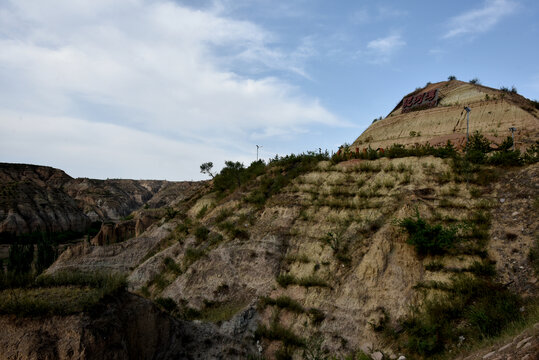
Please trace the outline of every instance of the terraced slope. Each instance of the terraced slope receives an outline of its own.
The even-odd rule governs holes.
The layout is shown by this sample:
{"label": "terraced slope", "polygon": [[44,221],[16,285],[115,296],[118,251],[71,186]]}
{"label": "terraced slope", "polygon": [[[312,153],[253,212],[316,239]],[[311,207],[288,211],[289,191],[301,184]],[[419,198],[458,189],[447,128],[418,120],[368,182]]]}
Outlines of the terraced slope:
{"label": "terraced slope", "polygon": [[386,118],[375,122],[360,135],[351,146],[352,152],[357,148],[362,149],[370,146],[374,148],[386,148],[395,143],[406,145],[429,142],[433,145],[444,144],[449,140],[458,145],[462,145],[464,141],[466,132],[466,113],[464,106],[471,108],[469,129],[470,133],[479,131],[494,142],[499,143],[511,134],[509,127],[517,127],[515,137],[517,148],[524,148],[534,143],[539,136],[539,111],[537,104],[515,93],[508,91],[502,91],[484,86],[455,80],[430,84],[409,94],[403,98],[437,89],[439,93],[437,107],[403,113],[403,100],[395,108]]}
{"label": "terraced slope", "polygon": [[[479,281],[492,270],[492,260],[499,260],[495,265],[500,281],[517,283],[516,292],[525,287],[528,296],[537,296],[536,280],[527,256],[535,237],[539,235],[536,221],[531,221],[525,233],[513,234],[522,247],[517,258],[522,271],[507,271],[504,254],[514,255],[508,242],[492,242],[490,233],[501,229],[491,224],[492,214],[498,214],[501,203],[496,170],[485,166],[466,180],[451,166],[451,160],[431,157],[391,159],[385,158],[373,161],[349,161],[334,165],[327,161],[320,162],[314,170],[298,176],[285,187],[261,203],[256,196],[265,174],[223,197],[210,193],[178,203],[176,214],[163,219],[137,238],[109,246],[77,246],[61,257],[48,272],[68,268],[86,270],[112,269],[129,274],[130,290],[156,301],[172,301],[171,313],[183,318],[214,322],[226,333],[251,341],[255,335],[268,359],[284,353],[301,356],[303,349],[318,346],[332,353],[344,355],[360,349],[372,355],[381,350],[387,355],[407,354],[401,343],[388,340],[383,330],[402,331],[403,320],[409,316],[411,307],[454,292],[453,281],[462,274]],[[430,224],[441,224],[446,228],[457,227],[459,242],[439,255],[419,254],[407,241],[408,237],[399,224],[400,219],[415,218],[418,214]],[[538,164],[511,170],[508,177],[526,179],[513,186],[525,195],[513,204],[520,209],[533,209],[538,195],[534,177],[538,170]],[[504,218],[504,226],[516,226],[522,222],[516,216]]]}

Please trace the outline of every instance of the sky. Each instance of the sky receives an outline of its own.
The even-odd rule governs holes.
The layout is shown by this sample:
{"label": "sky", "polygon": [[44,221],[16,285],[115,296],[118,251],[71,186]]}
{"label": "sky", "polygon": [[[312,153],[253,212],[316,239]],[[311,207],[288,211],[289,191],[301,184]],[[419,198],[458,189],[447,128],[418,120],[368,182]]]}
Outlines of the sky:
{"label": "sky", "polygon": [[200,164],[211,161],[218,171],[228,159],[248,165],[257,158],[257,146],[261,159],[318,149],[334,151],[343,143],[352,143],[377,117],[387,115],[404,95],[429,82],[444,81],[450,74],[465,82],[477,77],[483,85],[497,88],[515,86],[521,95],[539,100],[539,3],[534,0],[500,0],[433,2],[422,1],[226,0],[47,0],[0,0],[0,162],[27,163],[57,167],[74,177],[185,180],[200,180],[208,177],[200,172]]}

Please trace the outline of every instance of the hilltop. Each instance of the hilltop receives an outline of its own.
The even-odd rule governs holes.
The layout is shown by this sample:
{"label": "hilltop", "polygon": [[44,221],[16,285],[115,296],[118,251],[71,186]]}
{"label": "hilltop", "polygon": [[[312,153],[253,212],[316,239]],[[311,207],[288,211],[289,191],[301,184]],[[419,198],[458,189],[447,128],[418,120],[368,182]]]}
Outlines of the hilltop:
{"label": "hilltop", "polygon": [[[350,147],[352,151],[370,146],[375,149],[386,148],[395,143],[406,145],[420,144],[428,142],[433,146],[444,145],[449,140],[455,145],[460,146],[464,144],[466,129],[466,113],[464,106],[471,108],[469,128],[470,134],[479,131],[495,144],[499,144],[510,134],[509,127],[516,127],[515,140],[517,149],[525,149],[539,138],[539,104],[507,89],[501,90],[456,80],[428,84],[406,95],[385,118],[373,122],[353,143]],[[427,95],[433,95],[431,99],[427,99]]]}

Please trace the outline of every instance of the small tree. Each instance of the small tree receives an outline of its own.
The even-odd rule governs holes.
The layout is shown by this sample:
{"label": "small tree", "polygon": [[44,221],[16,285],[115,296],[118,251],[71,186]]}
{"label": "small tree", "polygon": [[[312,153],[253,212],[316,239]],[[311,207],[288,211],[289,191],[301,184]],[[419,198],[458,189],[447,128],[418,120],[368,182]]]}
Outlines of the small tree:
{"label": "small tree", "polygon": [[456,76],[452,75],[451,75],[447,77],[449,78],[448,79],[449,81],[456,80]]}
{"label": "small tree", "polygon": [[480,84],[480,80],[478,78],[474,78],[470,80],[469,83],[474,84]]}
{"label": "small tree", "polygon": [[200,165],[200,172],[204,174],[208,174],[213,180],[214,176],[212,172],[213,164],[212,162],[207,162]]}

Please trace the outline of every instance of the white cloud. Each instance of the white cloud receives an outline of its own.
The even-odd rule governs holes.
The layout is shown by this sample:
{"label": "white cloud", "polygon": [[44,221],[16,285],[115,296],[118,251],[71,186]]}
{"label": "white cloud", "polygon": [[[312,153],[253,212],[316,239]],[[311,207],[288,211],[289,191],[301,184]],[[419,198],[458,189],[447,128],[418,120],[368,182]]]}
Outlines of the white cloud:
{"label": "white cloud", "polygon": [[[217,167],[221,167],[227,158],[245,162],[252,161],[252,149],[242,148],[243,156],[234,151],[224,151],[218,146],[206,143],[184,142],[113,124],[96,123],[73,117],[47,116],[1,111],[0,116],[0,130],[2,140],[0,144],[0,154],[11,154],[10,161],[27,163],[29,159],[35,164],[57,167],[63,169],[70,175],[76,177],[111,178],[127,178],[140,179],[155,178],[173,180],[186,180],[204,178],[200,175],[198,165],[207,161],[213,161]],[[184,166],[190,163],[194,166]]]}
{"label": "white cloud", "polygon": [[467,11],[457,16],[450,19],[448,25],[449,30],[445,33],[444,38],[451,38],[464,35],[469,35],[471,36],[486,32],[496,25],[504,17],[511,14],[516,11],[518,4],[509,0],[487,0],[482,8]]}
{"label": "white cloud", "polygon": [[389,62],[391,57],[395,52],[407,44],[402,38],[400,34],[393,34],[388,36],[370,41],[367,45],[367,53],[370,59],[370,62],[377,63],[385,63]]}
{"label": "white cloud", "polygon": [[408,12],[403,10],[398,9],[393,6],[387,6],[379,5],[374,9],[369,10],[366,8],[362,8],[355,11],[351,14],[351,18],[352,23],[359,24],[364,24],[383,21],[388,19],[401,18],[407,16]]}
{"label": "white cloud", "polygon": [[[155,149],[165,162],[179,158],[176,168],[194,167],[198,172],[198,154],[208,148],[213,154],[206,161],[221,153],[237,159],[254,139],[301,134],[314,125],[339,125],[340,121],[315,99],[303,96],[298,89],[277,77],[250,77],[229,66],[229,62],[308,76],[302,65],[314,50],[307,40],[288,56],[274,46],[276,36],[252,22],[234,20],[223,16],[217,9],[195,10],[167,1],[119,0],[114,2],[62,0],[45,2],[37,0],[18,0],[0,5],[0,19],[11,19],[0,23],[0,107],[17,119],[20,113],[26,121],[17,122],[4,117],[0,121],[10,121],[10,126],[0,133],[0,142],[13,145],[2,149],[2,160],[34,161],[30,151],[17,152],[22,149],[49,148],[61,149],[62,143],[73,136],[45,137],[34,143],[35,129],[49,122],[55,133],[89,132],[92,136],[78,136],[78,149],[89,150],[87,154],[80,152],[79,162],[93,161],[92,149],[115,155],[108,160],[122,157],[122,147],[115,144],[128,136],[137,139],[125,148],[143,158],[134,143],[144,143],[144,135],[152,145],[144,148],[150,153]],[[48,154],[67,167],[77,166],[68,153],[60,150]],[[169,176],[167,171],[155,171],[150,177]],[[176,170],[176,178],[181,179],[181,170]],[[22,153],[28,154],[28,159],[20,158]],[[13,132],[22,136],[12,138]],[[108,130],[116,135],[110,138]],[[170,151],[162,150],[165,144]],[[181,150],[185,156],[176,155]],[[66,164],[68,158],[74,162]]]}

